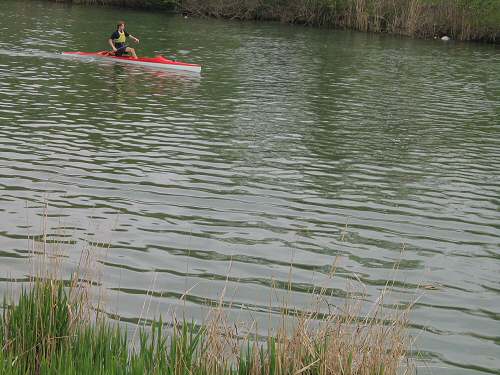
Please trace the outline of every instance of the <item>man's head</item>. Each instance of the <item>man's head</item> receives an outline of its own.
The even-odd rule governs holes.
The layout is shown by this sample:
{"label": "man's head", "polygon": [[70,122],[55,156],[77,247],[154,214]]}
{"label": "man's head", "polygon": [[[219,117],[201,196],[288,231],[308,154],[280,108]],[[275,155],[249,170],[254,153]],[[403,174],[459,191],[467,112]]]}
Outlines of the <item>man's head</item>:
{"label": "man's head", "polygon": [[122,32],[123,32],[123,31],[125,28],[125,21],[119,21],[117,24],[117,29]]}

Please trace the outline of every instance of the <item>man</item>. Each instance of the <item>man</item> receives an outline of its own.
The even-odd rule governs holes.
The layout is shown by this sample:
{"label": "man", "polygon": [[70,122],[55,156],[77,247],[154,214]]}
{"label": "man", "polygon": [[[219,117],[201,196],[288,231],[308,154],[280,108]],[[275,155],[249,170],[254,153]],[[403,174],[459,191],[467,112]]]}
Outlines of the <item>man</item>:
{"label": "man", "polygon": [[121,56],[126,53],[130,53],[134,59],[138,59],[134,48],[131,48],[126,45],[126,38],[129,37],[133,39],[135,43],[139,43],[139,39],[133,36],[125,31],[125,21],[120,21],[117,25],[117,29],[111,36],[108,41],[113,51],[115,56]]}

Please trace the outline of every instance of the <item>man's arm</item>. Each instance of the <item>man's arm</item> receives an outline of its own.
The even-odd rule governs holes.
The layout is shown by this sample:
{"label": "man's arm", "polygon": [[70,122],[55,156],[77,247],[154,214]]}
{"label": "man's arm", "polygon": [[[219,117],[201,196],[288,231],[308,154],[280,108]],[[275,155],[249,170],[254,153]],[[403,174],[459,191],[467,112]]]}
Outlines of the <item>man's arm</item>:
{"label": "man's arm", "polygon": [[135,43],[139,43],[139,39],[130,34],[128,36],[133,39]]}
{"label": "man's arm", "polygon": [[114,45],[113,41],[110,37],[108,40],[108,42],[114,52],[118,51],[117,50]]}

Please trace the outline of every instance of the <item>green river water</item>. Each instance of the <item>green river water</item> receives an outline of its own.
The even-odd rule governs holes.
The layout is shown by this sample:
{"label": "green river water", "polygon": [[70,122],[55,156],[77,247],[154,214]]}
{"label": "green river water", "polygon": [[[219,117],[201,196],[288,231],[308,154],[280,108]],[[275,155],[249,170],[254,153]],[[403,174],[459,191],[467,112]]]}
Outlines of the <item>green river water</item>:
{"label": "green river water", "polygon": [[[61,5],[51,3],[4,0],[0,2],[0,295],[27,278],[31,269],[28,235],[40,235],[44,202],[49,201],[48,239],[68,242],[65,271],[71,271],[88,242],[103,241],[98,267],[107,298],[106,311],[126,322],[168,314],[179,306],[197,320],[205,314],[207,301],[218,299],[226,282],[231,313],[268,322],[272,280],[285,289],[291,260],[294,264],[291,298],[298,308],[307,307],[309,291],[316,285],[328,285],[340,301],[349,281],[358,278],[366,285],[369,300],[374,300],[387,281],[395,279],[394,300],[404,303],[419,298],[410,317],[419,374],[500,374],[500,49],[492,45],[449,43],[263,23],[245,23],[187,18],[151,12]],[[59,52],[103,50],[117,20],[125,18],[130,32],[140,38],[139,55],[161,54],[204,65],[201,75],[183,74],[63,57]],[[326,278],[335,256],[340,264],[334,280]],[[150,309],[143,309],[148,289],[154,290]],[[191,290],[185,302],[178,299],[187,290]],[[391,270],[402,256],[399,272]]]}

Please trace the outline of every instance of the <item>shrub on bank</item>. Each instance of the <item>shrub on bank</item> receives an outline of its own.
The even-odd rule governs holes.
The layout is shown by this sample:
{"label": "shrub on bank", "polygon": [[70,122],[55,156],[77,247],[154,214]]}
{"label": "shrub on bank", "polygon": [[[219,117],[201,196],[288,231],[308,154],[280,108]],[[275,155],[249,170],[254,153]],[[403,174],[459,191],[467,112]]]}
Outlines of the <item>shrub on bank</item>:
{"label": "shrub on bank", "polygon": [[179,0],[48,0],[53,2],[66,3],[78,4],[87,5],[108,5],[128,7],[139,8],[150,8],[155,9],[159,8],[171,10],[178,10],[180,4]]}

